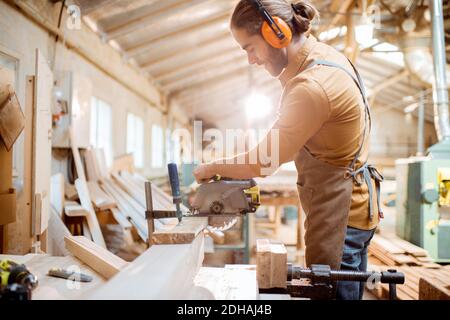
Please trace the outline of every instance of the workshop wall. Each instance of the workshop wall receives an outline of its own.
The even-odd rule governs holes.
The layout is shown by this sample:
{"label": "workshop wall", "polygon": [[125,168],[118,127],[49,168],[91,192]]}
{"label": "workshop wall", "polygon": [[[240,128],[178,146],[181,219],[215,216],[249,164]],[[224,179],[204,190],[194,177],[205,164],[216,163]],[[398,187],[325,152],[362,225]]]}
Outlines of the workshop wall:
{"label": "workshop wall", "polygon": [[[371,156],[379,158],[387,157],[392,158],[400,158],[412,156],[416,154],[417,148],[418,119],[416,113],[406,114],[398,110],[393,109],[385,111],[379,112],[374,108],[372,113],[373,119],[371,142]],[[425,149],[437,142],[436,131],[432,122],[426,121],[424,131],[424,139]]]}
{"label": "workshop wall", "polygon": [[[94,96],[108,103],[112,108],[112,152],[114,157],[126,153],[127,120],[127,112],[131,112],[144,120],[144,167],[141,171],[147,174],[153,174],[155,170],[151,166],[151,139],[152,125],[157,124],[164,128],[164,132],[166,127],[165,116],[153,106],[151,106],[143,99],[120,84],[75,53],[59,43],[55,45],[54,37],[50,37],[47,32],[10,6],[0,1],[0,54],[4,59],[17,61],[16,80],[16,92],[23,110],[25,106],[25,95],[26,75],[35,75],[35,52],[37,47],[47,59],[55,75],[63,71],[77,72],[91,81]],[[25,155],[24,134],[22,134],[14,146],[14,164],[15,170],[14,185],[18,193],[17,214],[21,216],[25,200],[20,198],[24,182],[24,159]],[[8,226],[10,234],[8,248],[10,253],[22,254],[29,251],[18,238],[24,236],[22,230],[13,224]],[[64,172],[67,167],[67,159],[53,160],[52,168],[53,172]],[[179,107],[177,111],[177,119],[181,119],[183,124],[188,124],[187,117]]]}

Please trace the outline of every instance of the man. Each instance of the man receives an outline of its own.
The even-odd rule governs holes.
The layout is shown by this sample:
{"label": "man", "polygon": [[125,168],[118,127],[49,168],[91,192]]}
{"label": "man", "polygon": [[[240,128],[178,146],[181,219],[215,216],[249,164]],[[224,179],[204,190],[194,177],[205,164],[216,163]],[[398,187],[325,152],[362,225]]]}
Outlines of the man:
{"label": "man", "polygon": [[[273,76],[278,78],[284,88],[278,117],[271,130],[278,130],[279,140],[273,142],[270,134],[263,140],[262,145],[276,144],[279,158],[279,164],[294,160],[298,171],[298,189],[301,203],[306,215],[305,230],[306,264],[325,264],[334,269],[365,271],[367,266],[367,248],[382,214],[379,208],[379,184],[382,179],[376,169],[366,164],[369,148],[370,116],[362,82],[356,70],[344,56],[328,45],[319,42],[309,34],[311,20],[318,14],[315,8],[303,2],[290,4],[283,0],[265,0],[257,1],[241,0],[237,5],[232,16],[230,25],[233,36],[242,49],[247,52],[249,63],[261,65]],[[220,161],[201,165],[193,172],[198,182],[206,180],[217,174],[234,179],[245,179],[266,175],[261,172],[268,167],[258,156],[258,147],[241,156],[246,159],[246,164],[224,164]],[[337,299],[362,299],[364,284],[339,282],[337,288]],[[257,159],[256,163],[250,163],[249,159]]]}

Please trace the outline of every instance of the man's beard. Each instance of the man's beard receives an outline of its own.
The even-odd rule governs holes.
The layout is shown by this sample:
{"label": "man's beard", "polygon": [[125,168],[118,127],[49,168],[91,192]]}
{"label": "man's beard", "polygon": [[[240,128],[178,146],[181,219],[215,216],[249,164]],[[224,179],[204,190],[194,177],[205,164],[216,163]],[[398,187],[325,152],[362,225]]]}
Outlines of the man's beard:
{"label": "man's beard", "polygon": [[268,61],[270,61],[270,65],[266,65],[266,70],[274,77],[278,77],[283,71],[287,65],[287,57],[282,49],[276,49],[271,47],[269,53],[269,57]]}

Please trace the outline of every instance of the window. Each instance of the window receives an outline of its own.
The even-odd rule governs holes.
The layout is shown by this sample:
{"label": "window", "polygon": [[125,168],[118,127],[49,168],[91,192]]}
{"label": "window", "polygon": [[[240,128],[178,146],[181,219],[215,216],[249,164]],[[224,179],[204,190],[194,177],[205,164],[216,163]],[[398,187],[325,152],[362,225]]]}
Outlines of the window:
{"label": "window", "polygon": [[163,129],[158,125],[152,125],[152,167],[157,168],[162,168],[164,165],[164,160],[163,156],[164,150],[164,140]]}
{"label": "window", "polygon": [[138,168],[144,168],[144,124],[143,119],[131,113],[128,113],[127,118],[127,153],[132,153],[134,158],[134,165]]}
{"label": "window", "polygon": [[112,110],[110,105],[103,101],[97,98],[93,97],[91,101],[91,108],[90,131],[90,144],[96,148],[100,148],[104,150],[107,165],[109,168],[112,164],[113,155],[112,152]]}

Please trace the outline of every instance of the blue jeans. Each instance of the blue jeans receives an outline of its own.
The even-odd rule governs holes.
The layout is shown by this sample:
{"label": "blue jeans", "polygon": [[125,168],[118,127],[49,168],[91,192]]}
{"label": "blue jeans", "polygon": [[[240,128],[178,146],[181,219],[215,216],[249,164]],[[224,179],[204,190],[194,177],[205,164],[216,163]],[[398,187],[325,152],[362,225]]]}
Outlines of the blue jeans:
{"label": "blue jeans", "polygon": [[[375,230],[363,230],[347,227],[346,236],[344,246],[343,256],[341,264],[341,270],[360,271],[367,271],[367,253],[369,244],[374,234]],[[362,300],[365,286],[365,282],[361,282],[339,281],[337,284],[337,289],[336,296],[338,300]]]}

